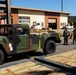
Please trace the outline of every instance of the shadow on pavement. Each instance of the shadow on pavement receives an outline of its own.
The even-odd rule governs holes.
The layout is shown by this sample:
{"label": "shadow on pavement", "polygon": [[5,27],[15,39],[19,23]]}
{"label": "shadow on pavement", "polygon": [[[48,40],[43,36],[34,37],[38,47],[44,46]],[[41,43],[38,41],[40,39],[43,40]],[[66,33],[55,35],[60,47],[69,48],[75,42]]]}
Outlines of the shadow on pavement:
{"label": "shadow on pavement", "polygon": [[35,56],[40,56],[44,55],[43,52],[31,52],[27,53],[23,53],[10,56],[12,57],[10,58],[5,59],[4,63],[6,63],[19,60],[24,59],[28,59]]}

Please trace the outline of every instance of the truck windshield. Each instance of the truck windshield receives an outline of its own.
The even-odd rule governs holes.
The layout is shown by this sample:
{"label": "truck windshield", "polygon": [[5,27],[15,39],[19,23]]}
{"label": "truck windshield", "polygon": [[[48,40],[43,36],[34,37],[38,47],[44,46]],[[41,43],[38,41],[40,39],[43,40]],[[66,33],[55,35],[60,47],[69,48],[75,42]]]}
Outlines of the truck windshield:
{"label": "truck windshield", "polygon": [[14,29],[10,26],[0,26],[0,36],[8,36],[9,35],[9,31],[12,31]]}

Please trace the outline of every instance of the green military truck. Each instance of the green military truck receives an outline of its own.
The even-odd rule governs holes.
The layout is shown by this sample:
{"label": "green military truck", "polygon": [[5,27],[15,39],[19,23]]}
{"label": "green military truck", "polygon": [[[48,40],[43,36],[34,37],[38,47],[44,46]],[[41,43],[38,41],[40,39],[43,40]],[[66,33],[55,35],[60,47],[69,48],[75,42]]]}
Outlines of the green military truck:
{"label": "green military truck", "polygon": [[35,32],[30,32],[30,29],[28,25],[24,25],[16,24],[17,25],[9,24],[10,25],[7,24],[5,25],[0,25],[0,63],[1,65],[4,61],[6,57],[7,58],[9,56],[20,53],[27,52],[28,52],[39,49],[43,49],[43,51],[46,55],[47,54],[55,52],[56,48],[56,46],[55,42],[58,43],[62,42],[61,41],[59,34],[55,32],[37,32],[39,31]]}

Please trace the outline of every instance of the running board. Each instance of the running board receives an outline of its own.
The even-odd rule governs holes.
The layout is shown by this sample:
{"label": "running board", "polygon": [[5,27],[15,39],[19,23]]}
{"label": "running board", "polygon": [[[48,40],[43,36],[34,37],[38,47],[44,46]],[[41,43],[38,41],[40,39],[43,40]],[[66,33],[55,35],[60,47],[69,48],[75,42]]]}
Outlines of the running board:
{"label": "running board", "polygon": [[[76,68],[72,67],[59,63],[49,60],[46,59],[42,56],[38,57],[35,57],[34,60],[42,64],[44,64],[51,66],[55,68],[59,68],[59,69],[64,71],[67,72],[72,73],[76,73]],[[45,66],[46,65],[44,65],[44,66]]]}

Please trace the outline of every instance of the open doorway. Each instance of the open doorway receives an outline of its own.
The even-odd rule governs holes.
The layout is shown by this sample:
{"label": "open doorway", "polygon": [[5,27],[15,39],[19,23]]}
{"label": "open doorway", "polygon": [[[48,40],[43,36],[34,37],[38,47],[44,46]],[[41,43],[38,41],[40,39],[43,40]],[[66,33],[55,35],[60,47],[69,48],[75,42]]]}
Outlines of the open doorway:
{"label": "open doorway", "polygon": [[56,19],[48,19],[48,28],[57,29],[57,23]]}

